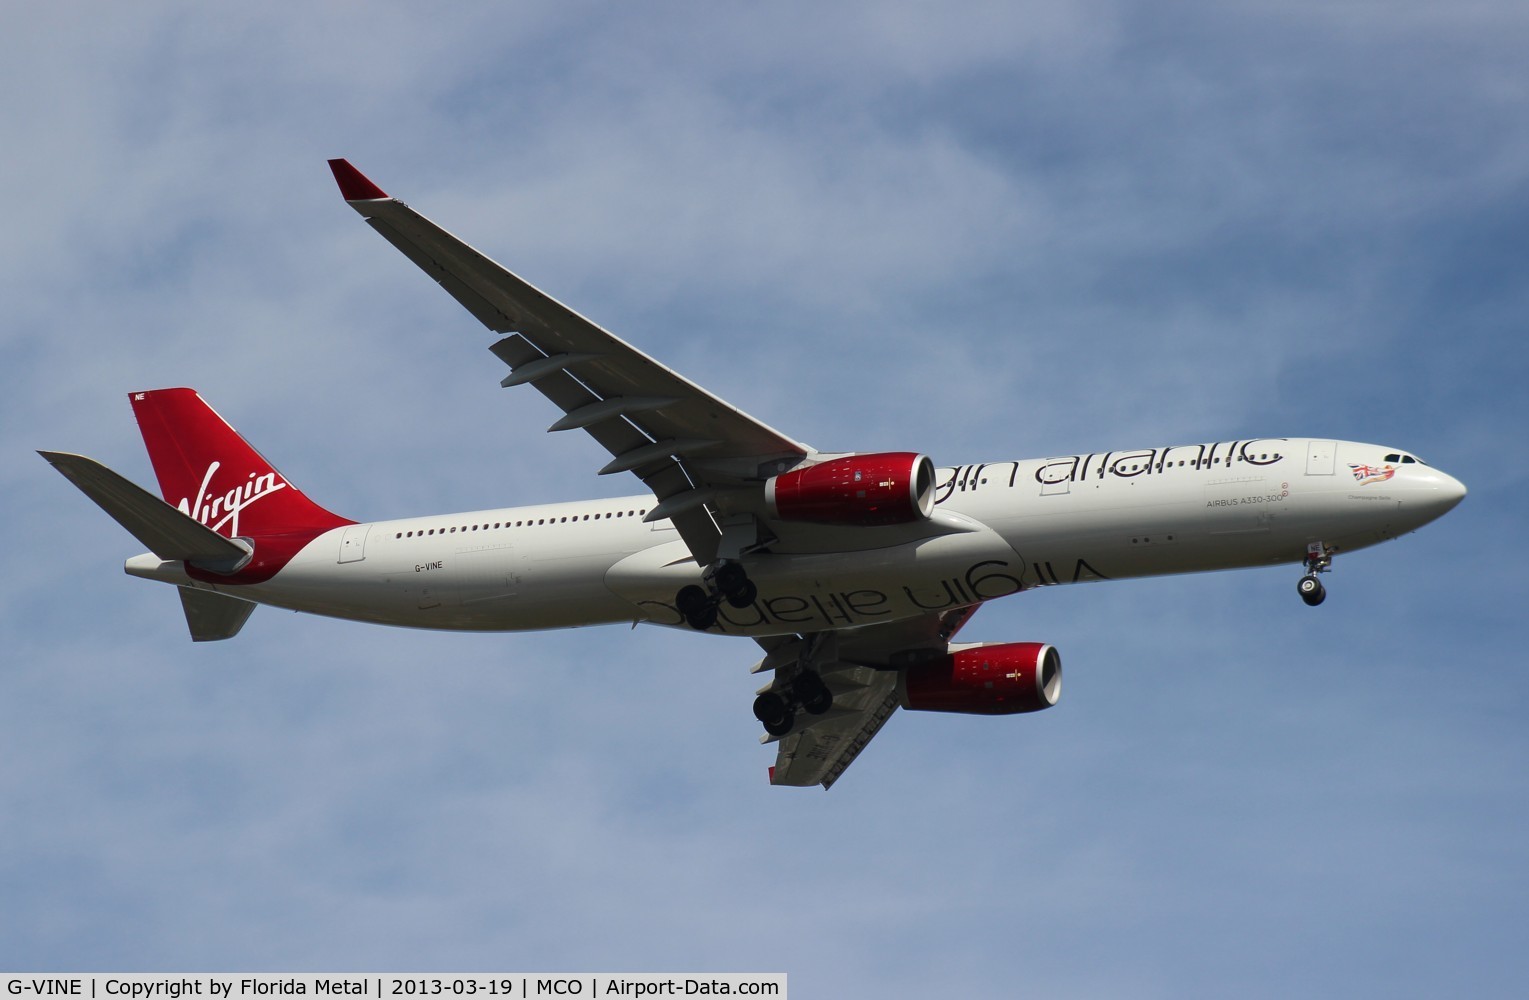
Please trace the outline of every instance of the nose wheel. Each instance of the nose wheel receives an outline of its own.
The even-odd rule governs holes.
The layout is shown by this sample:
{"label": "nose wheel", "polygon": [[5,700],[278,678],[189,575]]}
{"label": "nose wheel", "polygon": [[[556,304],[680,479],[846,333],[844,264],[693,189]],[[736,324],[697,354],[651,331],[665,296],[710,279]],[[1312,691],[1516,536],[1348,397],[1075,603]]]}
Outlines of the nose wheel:
{"label": "nose wheel", "polygon": [[1326,590],[1318,575],[1331,569],[1333,548],[1321,542],[1313,542],[1308,545],[1304,563],[1307,573],[1298,583],[1298,592],[1305,605],[1313,607],[1322,604],[1326,597]]}
{"label": "nose wheel", "polygon": [[1315,607],[1323,602],[1326,596],[1325,588],[1319,578],[1313,575],[1308,575],[1301,578],[1298,584],[1298,591],[1303,601],[1309,606]]}

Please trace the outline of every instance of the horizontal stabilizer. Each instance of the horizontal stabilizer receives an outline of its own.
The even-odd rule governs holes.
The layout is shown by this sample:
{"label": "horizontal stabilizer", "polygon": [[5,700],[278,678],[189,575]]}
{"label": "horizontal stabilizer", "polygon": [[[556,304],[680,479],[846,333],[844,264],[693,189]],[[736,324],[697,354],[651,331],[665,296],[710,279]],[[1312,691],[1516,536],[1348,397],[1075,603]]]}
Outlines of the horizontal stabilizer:
{"label": "horizontal stabilizer", "polygon": [[221,535],[94,460],[75,454],[39,451],[43,457],[85,494],[161,559],[186,561],[213,572],[234,572],[250,558],[250,551],[246,545]]}
{"label": "horizontal stabilizer", "polygon": [[192,640],[197,642],[222,640],[236,636],[256,607],[254,603],[215,592],[182,586],[178,590]]}

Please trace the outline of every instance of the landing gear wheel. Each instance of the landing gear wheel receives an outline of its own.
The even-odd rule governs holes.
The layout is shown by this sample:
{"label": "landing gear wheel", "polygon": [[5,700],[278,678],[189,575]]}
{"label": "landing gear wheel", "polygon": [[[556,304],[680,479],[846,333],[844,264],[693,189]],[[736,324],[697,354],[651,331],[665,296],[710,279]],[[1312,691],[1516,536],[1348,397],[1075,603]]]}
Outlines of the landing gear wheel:
{"label": "landing gear wheel", "polygon": [[793,686],[793,692],[803,709],[813,715],[822,715],[832,707],[833,694],[817,673],[805,672],[798,677]]}
{"label": "landing gear wheel", "polygon": [[736,562],[723,562],[717,567],[714,578],[718,589],[726,595],[739,589],[748,579],[743,566]]}
{"label": "landing gear wheel", "polygon": [[718,591],[731,607],[741,609],[751,606],[758,596],[758,589],[749,578],[743,566],[736,562],[729,561],[720,563],[715,572],[713,581]]}
{"label": "landing gear wheel", "polygon": [[794,727],[795,717],[793,713],[788,712],[779,722],[763,724],[765,729],[770,735],[777,737],[783,737],[789,734]]}
{"label": "landing gear wheel", "polygon": [[704,609],[711,602],[708,594],[702,587],[694,585],[687,585],[677,593],[675,601],[676,607],[682,615],[689,616]]}
{"label": "landing gear wheel", "polygon": [[752,581],[745,578],[742,584],[738,589],[725,592],[725,599],[730,606],[736,609],[741,609],[749,607],[754,603],[758,595],[758,588]]}
{"label": "landing gear wheel", "polygon": [[1325,588],[1320,580],[1314,575],[1308,575],[1299,580],[1298,591],[1305,604],[1314,607],[1320,605],[1326,598]]}
{"label": "landing gear wheel", "polygon": [[717,619],[717,604],[703,588],[695,585],[688,585],[680,590],[676,596],[675,603],[677,609],[690,627],[699,631],[703,631],[713,626]]}
{"label": "landing gear wheel", "polygon": [[783,736],[790,732],[794,724],[794,715],[785,699],[776,692],[768,691],[756,697],[753,707],[754,715],[764,726],[767,732],[774,736]]}
{"label": "landing gear wheel", "polygon": [[806,711],[813,715],[821,715],[827,712],[832,707],[833,701],[832,693],[825,688],[820,692],[816,693],[810,698],[803,701],[802,706]]}

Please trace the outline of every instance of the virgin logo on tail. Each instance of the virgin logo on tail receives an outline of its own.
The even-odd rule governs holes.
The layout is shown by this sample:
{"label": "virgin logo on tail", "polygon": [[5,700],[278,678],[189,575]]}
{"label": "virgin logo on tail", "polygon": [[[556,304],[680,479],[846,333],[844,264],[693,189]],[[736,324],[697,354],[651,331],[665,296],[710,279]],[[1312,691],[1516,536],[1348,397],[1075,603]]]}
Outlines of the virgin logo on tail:
{"label": "virgin logo on tail", "polygon": [[180,511],[216,531],[223,532],[231,537],[239,535],[239,513],[257,501],[289,486],[274,471],[261,474],[251,472],[247,482],[220,495],[210,495],[209,486],[221,463],[213,460],[209,465],[198,489],[195,503],[185,497],[176,505]]}

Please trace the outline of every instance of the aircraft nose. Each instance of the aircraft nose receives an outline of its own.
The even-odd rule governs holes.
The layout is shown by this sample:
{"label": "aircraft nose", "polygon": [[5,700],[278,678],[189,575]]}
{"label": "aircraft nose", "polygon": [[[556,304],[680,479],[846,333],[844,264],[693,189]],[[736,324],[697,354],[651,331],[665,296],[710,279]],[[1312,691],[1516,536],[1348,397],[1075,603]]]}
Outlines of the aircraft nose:
{"label": "aircraft nose", "polygon": [[1441,489],[1441,495],[1448,505],[1447,509],[1451,509],[1467,496],[1467,488],[1463,483],[1451,476],[1441,473],[1442,482]]}
{"label": "aircraft nose", "polygon": [[1464,484],[1454,477],[1437,470],[1429,470],[1432,472],[1429,495],[1426,504],[1430,509],[1431,517],[1438,517],[1451,510],[1463,500],[1468,491]]}

